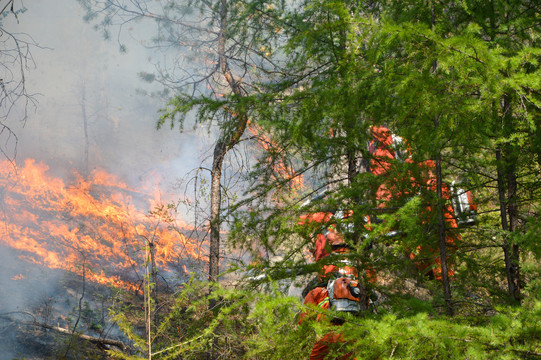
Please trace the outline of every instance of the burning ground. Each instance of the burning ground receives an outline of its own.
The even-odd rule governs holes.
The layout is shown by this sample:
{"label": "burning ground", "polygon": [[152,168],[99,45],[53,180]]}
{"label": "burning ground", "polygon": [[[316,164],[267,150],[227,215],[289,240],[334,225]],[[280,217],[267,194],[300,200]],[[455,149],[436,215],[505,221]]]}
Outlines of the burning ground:
{"label": "burning ground", "polygon": [[[167,207],[162,205],[157,185],[143,190],[131,188],[114,176],[102,170],[95,170],[86,178],[74,172],[65,180],[54,175],[45,164],[29,159],[18,165],[5,161],[0,164],[0,258],[2,273],[0,303],[0,313],[18,312],[17,318],[24,323],[32,320],[21,312],[31,313],[42,322],[65,328],[73,324],[74,318],[68,319],[78,301],[84,297],[83,303],[96,319],[87,319],[89,328],[106,318],[106,300],[113,289],[120,289],[136,295],[140,293],[144,275],[145,247],[150,244],[154,254],[154,262],[164,286],[187,277],[187,270],[194,271],[204,263],[205,244],[190,237],[193,229],[181,220],[173,217]],[[4,337],[4,352],[9,353],[6,336],[14,336],[7,324],[0,335]],[[40,338],[26,333],[25,338]]]}

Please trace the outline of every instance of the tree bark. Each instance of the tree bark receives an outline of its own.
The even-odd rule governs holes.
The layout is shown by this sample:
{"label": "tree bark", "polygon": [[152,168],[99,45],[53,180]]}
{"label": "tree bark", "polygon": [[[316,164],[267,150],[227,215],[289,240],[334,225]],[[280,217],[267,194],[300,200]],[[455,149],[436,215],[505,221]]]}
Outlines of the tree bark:
{"label": "tree bark", "polygon": [[220,217],[221,203],[221,176],[224,158],[227,150],[225,144],[222,140],[219,140],[214,149],[212,170],[211,175],[211,191],[210,228],[209,270],[209,281],[216,282],[219,274],[219,262],[220,240],[220,229],[221,221]]}
{"label": "tree bark", "polygon": [[[508,199],[509,231],[512,233],[518,230],[519,224],[519,210],[517,202],[517,186],[516,163],[514,158],[508,172]],[[514,283],[514,291],[512,295],[514,299],[520,303],[522,298],[521,293],[520,261],[520,252],[519,245],[513,242],[510,247],[511,267],[511,272]]]}
{"label": "tree bark", "polygon": [[[516,171],[517,151],[511,143],[507,142],[502,145],[499,145],[496,150],[498,192],[500,212],[501,226],[504,232],[503,247],[505,268],[508,286],[508,292],[511,298],[519,303],[521,302],[520,277],[520,270],[519,248],[518,244],[513,244],[511,234],[517,230],[518,226],[517,181]],[[502,114],[503,136],[509,136],[514,132],[511,104],[511,99],[509,94],[504,94],[502,101]]]}
{"label": "tree bark", "polygon": [[[213,164],[211,172],[211,195],[210,234],[209,265],[209,280],[213,282],[217,281],[219,270],[220,235],[221,223],[220,213],[221,209],[221,178],[224,159],[227,152],[237,144],[245,130],[249,119],[245,113],[240,114],[231,112],[226,116],[230,115],[231,119],[225,124],[221,134],[215,146],[213,156]],[[229,67],[226,54],[227,28],[227,0],[221,0],[220,5],[220,27],[218,42],[219,68],[233,94],[239,96],[243,96],[244,92],[240,82],[233,75]]]}
{"label": "tree bark", "polygon": [[509,295],[516,301],[521,302],[521,296],[519,279],[519,248],[517,244],[512,244],[510,240],[510,233],[516,231],[518,216],[518,208],[516,202],[516,177],[505,164],[505,159],[499,146],[496,151],[497,169],[497,180],[501,227],[504,232],[504,239],[502,247],[504,255],[504,261]]}
{"label": "tree bark", "polygon": [[442,178],[441,159],[439,155],[435,162],[437,202],[438,230],[438,234],[440,253],[440,257],[442,277],[442,283],[447,315],[452,316],[454,312],[453,309],[447,260],[447,250],[446,227],[444,213],[443,182]]}
{"label": "tree bark", "polygon": [[[453,309],[449,275],[448,271],[447,260],[446,224],[445,223],[444,209],[443,186],[441,163],[441,149],[438,148],[435,162],[436,182],[437,204],[436,208],[438,220],[438,235],[440,255],[440,262],[442,277],[442,283],[444,298],[446,306],[446,314],[452,317],[454,312]],[[435,13],[434,2],[430,1],[431,11],[431,29],[434,30],[435,24]],[[437,59],[433,61],[431,71],[435,75],[438,68],[438,62]],[[435,133],[438,131],[439,123],[438,116],[434,120]]]}

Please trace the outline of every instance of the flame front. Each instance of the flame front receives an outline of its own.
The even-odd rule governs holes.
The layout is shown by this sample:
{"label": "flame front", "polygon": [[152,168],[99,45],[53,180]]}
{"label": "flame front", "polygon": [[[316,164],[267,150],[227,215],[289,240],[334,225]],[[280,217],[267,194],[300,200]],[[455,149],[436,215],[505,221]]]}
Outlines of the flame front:
{"label": "flame front", "polygon": [[132,189],[120,180],[102,170],[96,170],[86,179],[76,173],[73,185],[66,185],[62,179],[50,175],[48,166],[28,158],[21,168],[6,161],[0,162],[0,195],[3,205],[0,211],[0,243],[18,250],[22,259],[52,268],[62,269],[82,274],[89,280],[138,292],[142,275],[141,265],[144,261],[144,247],[150,244],[155,250],[155,263],[161,270],[168,271],[174,266],[185,268],[184,260],[204,261],[204,245],[186,237],[183,232],[191,229],[186,223],[156,211],[147,216],[136,203],[146,202],[150,209],[160,203],[158,192],[145,192]]}

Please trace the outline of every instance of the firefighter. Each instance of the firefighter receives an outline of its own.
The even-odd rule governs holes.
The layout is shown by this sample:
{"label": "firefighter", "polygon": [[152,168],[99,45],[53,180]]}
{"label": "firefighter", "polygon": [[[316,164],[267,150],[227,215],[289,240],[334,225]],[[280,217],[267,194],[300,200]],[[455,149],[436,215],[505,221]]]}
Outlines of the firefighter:
{"label": "firefighter", "polygon": [[[389,129],[381,126],[373,126],[372,131],[372,140],[369,144],[369,150],[372,156],[370,163],[370,172],[378,176],[386,175],[391,168],[393,161],[401,161],[412,163],[411,155],[408,148],[403,149],[404,145],[402,138],[393,135]],[[419,185],[413,177],[409,179],[392,179],[395,184],[406,181],[410,182],[412,186],[411,194],[407,194],[395,188],[392,183],[387,182],[380,185],[376,192],[376,199],[380,208],[384,209],[390,201],[402,197],[414,196],[423,185],[428,191],[436,192],[436,177],[433,171],[435,165],[433,161],[429,160],[418,165],[425,174],[425,178]],[[430,278],[441,280],[441,260],[439,256],[439,250],[428,246],[418,246],[408,254],[409,258],[414,261],[416,267]],[[457,240],[459,240],[457,217],[450,201],[452,194],[445,183],[442,189],[443,198],[448,201],[444,208],[444,216],[446,224],[446,242],[450,250],[454,248]],[[466,201],[469,205],[467,216],[463,223],[472,224],[477,208],[473,201],[471,192],[465,192],[467,196],[462,196],[461,201],[462,207]],[[421,215],[423,224],[431,223],[430,215],[433,209],[428,204]],[[449,278],[454,275],[454,269],[449,265],[448,270]]]}
{"label": "firefighter", "polygon": [[[325,311],[332,307],[335,310],[356,313],[368,307],[368,298],[358,282],[358,273],[356,268],[344,258],[323,266],[315,286],[308,286],[304,299],[304,305],[316,307],[322,311],[315,314],[316,321],[320,321]],[[299,224],[319,223],[324,230],[316,234],[313,253],[315,261],[334,255],[347,253],[349,249],[342,234],[337,231],[332,221],[333,217],[339,220],[343,219],[344,213],[319,212],[299,217]],[[329,352],[332,343],[343,342],[343,338],[340,332],[332,332],[327,334],[315,343],[310,356],[310,360],[323,360]],[[308,315],[308,311],[300,314],[299,323],[303,322]],[[331,319],[332,323],[338,326],[342,323],[337,319]],[[348,359],[352,355],[346,354],[340,359]],[[345,216],[352,215],[348,211]]]}
{"label": "firefighter", "polygon": [[[360,285],[357,269],[345,260],[338,260],[323,266],[315,284],[309,285],[304,293],[304,305],[311,305],[322,310],[332,308],[338,311],[357,313],[368,308],[370,300],[365,291]],[[334,220],[341,221],[352,215],[351,211],[345,212],[338,212],[322,211],[301,216],[298,221],[298,225],[319,224],[321,229],[314,237],[314,245],[313,254],[315,262],[332,255],[348,253],[349,249],[345,241],[344,235],[337,231]],[[401,138],[393,135],[390,130],[384,127],[373,127],[371,131],[373,140],[367,145],[372,156],[369,163],[369,171],[376,176],[386,175],[391,168],[393,161],[413,162],[408,151],[402,151],[403,142]],[[419,246],[408,255],[420,270],[426,272],[428,276],[441,280],[441,266],[438,251],[426,246]],[[384,209],[391,200],[414,195],[402,193],[396,186],[400,181],[410,181],[415,189],[415,180],[411,177],[407,179],[395,179],[380,184],[375,194],[379,209]],[[334,331],[326,335],[315,343],[310,356],[310,360],[323,359],[329,353],[331,344],[344,341],[339,331]],[[425,185],[427,190],[436,192],[435,177],[432,171],[433,162],[429,162],[420,165],[428,170]],[[444,208],[447,227],[451,229],[457,229],[457,223],[453,208],[449,202]],[[448,230],[446,242],[450,247],[454,247],[458,234]],[[431,206],[427,206],[425,213],[421,215],[423,223],[430,223]],[[369,269],[366,276],[370,282],[375,283],[377,279],[374,271]],[[444,199],[450,199],[451,194],[446,185],[443,190]],[[299,324],[306,319],[309,313],[302,313],[299,320]],[[422,260],[417,256],[421,253],[430,255]],[[449,265],[449,276],[454,276],[454,270]],[[317,312],[316,321],[321,320],[322,312]],[[352,355],[346,354],[341,359],[347,359]]]}

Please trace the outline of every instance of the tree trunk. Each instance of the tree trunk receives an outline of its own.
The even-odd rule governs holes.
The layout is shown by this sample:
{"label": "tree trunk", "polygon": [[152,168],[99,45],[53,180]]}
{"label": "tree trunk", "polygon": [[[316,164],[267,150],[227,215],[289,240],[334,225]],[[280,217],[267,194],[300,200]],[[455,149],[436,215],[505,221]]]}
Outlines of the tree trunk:
{"label": "tree trunk", "polygon": [[[518,226],[517,182],[516,169],[516,164],[518,156],[517,151],[511,143],[507,142],[496,147],[497,179],[498,193],[501,225],[504,235],[502,248],[504,253],[504,259],[509,295],[514,301],[521,302],[520,279],[520,275],[519,268],[520,264],[519,255],[519,245],[513,244],[511,234],[517,230]],[[503,136],[509,136],[514,132],[510,97],[507,93],[502,100],[502,118]]]}
{"label": "tree trunk", "polygon": [[[441,149],[438,149],[435,162],[436,182],[437,204],[436,208],[438,220],[438,235],[440,255],[442,282],[443,291],[447,315],[451,316],[454,314],[450,286],[450,282],[447,263],[447,253],[446,226],[444,212],[443,184],[441,164]],[[430,2],[431,10],[431,27],[434,31],[435,21],[435,13],[433,0]],[[434,75],[438,68],[438,62],[437,59],[433,61],[431,70]],[[438,131],[439,123],[438,116],[434,120],[435,133]]]}
{"label": "tree trunk", "polygon": [[[153,281],[152,282],[154,286],[151,290],[151,294],[149,296],[152,294],[154,298],[154,303],[158,305],[158,272],[156,264],[156,245],[154,241],[149,241],[148,245],[149,249],[150,273],[150,277],[149,281]],[[157,317],[158,315],[155,311],[153,315],[153,320],[157,323]]]}
{"label": "tree trunk", "polygon": [[[211,172],[211,191],[210,238],[209,261],[209,280],[212,282],[218,281],[219,269],[220,234],[221,222],[220,214],[221,208],[221,177],[224,159],[228,151],[238,143],[247,126],[248,119],[246,114],[240,114],[230,113],[231,119],[225,124],[221,134],[215,146],[213,156],[213,164]],[[220,27],[218,43],[219,67],[229,87],[233,93],[240,96],[245,94],[239,81],[235,79],[229,68],[226,55],[226,40],[227,18],[228,14],[227,9],[227,0],[221,0],[220,5]]]}
{"label": "tree trunk", "polygon": [[220,217],[221,203],[221,176],[224,158],[227,151],[225,144],[221,139],[215,146],[213,157],[213,163],[211,175],[211,191],[210,228],[209,270],[209,281],[216,282],[219,274],[219,262],[220,240],[220,227],[221,221]]}
{"label": "tree trunk", "polygon": [[[513,159],[507,174],[508,196],[508,203],[507,207],[509,216],[509,231],[512,233],[518,230],[519,222],[518,224],[519,217],[519,211],[517,201],[517,194],[516,159]],[[514,299],[520,303],[521,301],[521,290],[520,267],[520,261],[519,244],[513,243],[510,248],[511,254],[510,253],[511,261],[511,272],[514,283],[514,291],[512,295]]]}
{"label": "tree trunk", "polygon": [[435,162],[436,172],[437,211],[438,221],[438,234],[440,253],[440,257],[442,277],[442,283],[444,296],[446,307],[446,312],[449,316],[453,316],[453,310],[449,276],[447,262],[447,250],[446,227],[444,213],[443,183],[442,179],[441,160],[439,155]]}
{"label": "tree trunk", "polygon": [[505,157],[503,156],[501,148],[498,147],[496,151],[497,169],[497,180],[500,214],[501,228],[505,232],[503,245],[504,261],[509,295],[516,301],[520,302],[521,298],[519,282],[519,248],[517,244],[512,244],[510,238],[510,233],[517,230],[518,208],[516,202],[516,176],[506,164]]}

